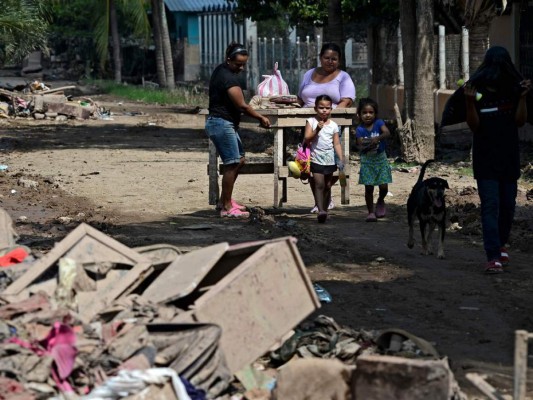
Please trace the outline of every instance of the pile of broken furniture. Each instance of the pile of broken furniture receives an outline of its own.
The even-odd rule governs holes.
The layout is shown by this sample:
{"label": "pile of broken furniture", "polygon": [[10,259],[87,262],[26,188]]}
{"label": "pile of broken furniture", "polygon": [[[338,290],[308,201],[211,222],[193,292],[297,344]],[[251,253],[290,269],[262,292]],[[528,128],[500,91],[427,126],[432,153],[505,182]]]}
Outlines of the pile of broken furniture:
{"label": "pile of broken furniture", "polygon": [[[187,252],[168,244],[130,248],[83,222],[41,258],[0,269],[5,288],[0,293],[0,398],[47,399],[51,398],[110,399],[248,399],[327,399],[390,398],[392,392],[399,399],[462,399],[446,359],[442,359],[428,342],[400,330],[377,334],[339,326],[330,318],[321,315],[313,321],[303,321],[321,307],[294,239],[289,237],[231,245],[222,243]],[[13,237],[0,231],[0,244],[14,245]],[[412,358],[377,355],[392,352]]]}

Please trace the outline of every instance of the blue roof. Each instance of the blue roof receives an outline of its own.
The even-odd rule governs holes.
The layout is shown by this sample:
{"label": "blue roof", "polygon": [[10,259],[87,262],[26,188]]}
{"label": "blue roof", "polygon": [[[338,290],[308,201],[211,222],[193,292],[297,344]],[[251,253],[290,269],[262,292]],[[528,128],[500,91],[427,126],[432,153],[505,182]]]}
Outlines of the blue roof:
{"label": "blue roof", "polygon": [[170,12],[199,12],[207,10],[226,10],[230,8],[232,9],[236,6],[236,2],[230,6],[227,0],[164,0],[166,5]]}

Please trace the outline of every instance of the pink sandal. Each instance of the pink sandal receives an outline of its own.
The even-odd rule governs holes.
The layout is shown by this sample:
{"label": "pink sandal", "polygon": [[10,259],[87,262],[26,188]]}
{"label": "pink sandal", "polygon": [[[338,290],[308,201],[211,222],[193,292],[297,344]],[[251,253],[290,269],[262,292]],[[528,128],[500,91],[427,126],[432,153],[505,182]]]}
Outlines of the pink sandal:
{"label": "pink sandal", "polygon": [[[246,211],[247,209],[247,207],[238,203],[233,199],[231,199],[231,202],[232,208],[237,208],[241,211]],[[219,202],[216,206],[216,210],[219,211],[220,211],[224,208],[223,207]]]}
{"label": "pink sandal", "polygon": [[234,218],[247,218],[251,215],[250,214],[249,212],[240,210],[238,207],[233,207],[230,211],[222,210],[220,211],[220,215],[221,217]]}

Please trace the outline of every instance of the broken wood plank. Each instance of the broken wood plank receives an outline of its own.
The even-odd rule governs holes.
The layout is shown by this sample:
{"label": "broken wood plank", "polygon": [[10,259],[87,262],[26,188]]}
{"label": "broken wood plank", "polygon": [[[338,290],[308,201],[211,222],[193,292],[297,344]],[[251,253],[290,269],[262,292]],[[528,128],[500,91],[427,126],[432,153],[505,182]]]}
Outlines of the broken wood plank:
{"label": "broken wood plank", "polygon": [[193,314],[196,321],[215,323],[222,328],[221,348],[226,357],[229,369],[233,374],[261,356],[311,313],[320,307],[320,303],[314,291],[298,251],[292,240],[285,240],[266,244],[250,255],[218,281],[215,286],[200,297],[194,304]]}
{"label": "broken wood plank", "polygon": [[[38,279],[47,273],[52,268],[57,269],[56,263],[61,257],[65,256],[73,259],[80,264],[94,264],[100,262],[111,261],[116,263],[134,266],[140,263],[149,263],[149,261],[142,255],[86,224],[82,223],[69,234],[42,258],[34,262],[32,266],[24,274],[5,289],[1,294],[2,298],[12,302],[22,291],[32,284],[37,283]],[[26,293],[27,294],[21,297],[26,297],[30,294]]]}
{"label": "broken wood plank", "polygon": [[178,256],[152,283],[142,294],[143,297],[155,303],[169,302],[185,296],[192,292],[206,275],[221,258],[229,247],[228,243],[224,242],[182,255]]}

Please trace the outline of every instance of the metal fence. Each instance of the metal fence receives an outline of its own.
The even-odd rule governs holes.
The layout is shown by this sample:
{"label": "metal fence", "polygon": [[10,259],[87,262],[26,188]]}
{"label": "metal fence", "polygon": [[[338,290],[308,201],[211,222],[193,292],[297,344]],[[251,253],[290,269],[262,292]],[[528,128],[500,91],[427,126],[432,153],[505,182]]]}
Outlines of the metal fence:
{"label": "metal fence", "polygon": [[[289,87],[291,94],[297,94],[299,85],[304,73],[310,69],[320,65],[319,56],[319,52],[322,45],[322,40],[320,36],[314,37],[307,36],[303,39],[297,37],[293,40],[276,37],[266,38],[268,37],[258,38],[257,54],[259,75],[269,75],[273,73],[274,64],[278,61],[278,68]],[[353,78],[360,77],[361,74],[353,71],[358,69],[367,71],[367,51],[366,44],[349,40],[347,43],[345,51],[346,61],[346,68]]]}

